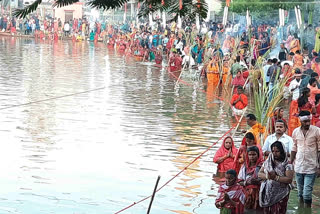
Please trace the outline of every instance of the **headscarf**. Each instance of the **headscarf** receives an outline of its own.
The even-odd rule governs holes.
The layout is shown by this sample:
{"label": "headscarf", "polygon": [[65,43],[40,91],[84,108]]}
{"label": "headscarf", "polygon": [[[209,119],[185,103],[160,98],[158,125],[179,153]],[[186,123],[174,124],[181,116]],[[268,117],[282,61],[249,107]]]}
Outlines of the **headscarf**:
{"label": "headscarf", "polygon": [[246,173],[249,174],[253,174],[258,166],[262,167],[263,159],[262,160],[261,155],[258,147],[256,146],[251,146],[255,148],[252,148],[254,152],[255,151],[258,155],[258,157],[256,163],[252,166],[250,166],[249,156],[248,155],[248,150],[246,153],[245,159]]}
{"label": "headscarf", "polygon": [[[238,160],[240,159],[243,154],[246,162],[247,156],[246,158],[247,152],[247,147],[248,149],[246,142],[246,138],[245,136],[242,140],[242,142],[238,151],[234,159],[233,167],[232,168],[238,173],[242,165],[243,164],[240,164]],[[254,140],[254,145],[258,147],[259,151],[259,162],[262,162],[263,160],[263,153],[261,148],[260,145],[258,145],[254,134],[251,131],[250,133],[252,133],[255,139]],[[248,133],[250,132],[246,132]]]}
{"label": "headscarf", "polygon": [[234,143],[234,142],[231,136],[228,136],[224,138],[223,142],[220,147],[217,151],[214,158],[216,158],[216,156],[222,156],[229,152],[229,150],[225,148],[225,143],[228,138],[230,138],[232,142],[232,146],[231,148],[233,156],[234,154],[235,156],[238,150],[235,146]]}
{"label": "headscarf", "polygon": [[[272,180],[264,180],[261,185],[260,189],[259,198],[259,202],[261,207],[268,207],[273,205],[277,203],[287,196],[289,194],[290,190],[289,184],[286,184],[282,183]],[[273,153],[270,153],[267,159],[263,165],[265,175],[269,172],[273,171],[279,176],[285,176],[286,169],[287,170],[293,170],[293,168],[291,164],[289,164],[288,159],[286,154],[285,156],[285,160],[280,163],[276,163],[274,157]],[[280,141],[283,151],[286,151],[285,148],[284,144]],[[271,149],[273,145],[273,144],[279,142],[278,140],[271,145]]]}
{"label": "headscarf", "polygon": [[[232,145],[230,149],[232,150],[232,153],[235,157],[238,151],[239,150],[235,147],[234,142],[231,136],[227,136],[223,141],[223,142],[220,147],[215,154],[214,158],[213,159],[214,162],[217,162],[219,158],[220,158],[229,153],[229,150],[225,148],[225,143],[228,138],[230,138],[232,141]],[[233,159],[232,158],[228,158],[222,163],[218,165],[218,170],[222,172],[224,172],[231,168],[233,163]]]}
{"label": "headscarf", "polygon": [[226,184],[222,184],[219,188],[218,193],[216,199],[216,203],[224,201],[224,194],[228,194],[228,195],[232,201],[233,200],[237,204],[236,207],[232,207],[234,206],[230,203],[225,204],[224,207],[232,211],[230,212],[236,214],[240,214],[244,213],[245,193],[244,195],[243,187],[241,186],[237,183],[235,183],[235,184],[231,186],[227,186]]}
{"label": "headscarf", "polygon": [[245,80],[242,73],[241,74],[239,77],[237,76],[234,77],[232,81],[232,85],[236,86],[240,86],[238,85],[243,86],[245,84]]}

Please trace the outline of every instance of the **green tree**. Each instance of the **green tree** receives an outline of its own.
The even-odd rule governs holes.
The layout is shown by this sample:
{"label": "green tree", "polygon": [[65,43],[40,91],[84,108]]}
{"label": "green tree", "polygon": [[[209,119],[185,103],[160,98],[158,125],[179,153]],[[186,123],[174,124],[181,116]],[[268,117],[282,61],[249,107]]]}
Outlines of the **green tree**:
{"label": "green tree", "polygon": [[288,10],[294,8],[294,6],[299,5],[314,4],[314,0],[266,0],[233,0],[230,5],[230,10],[233,12],[241,14],[245,13],[248,8],[250,12],[268,13],[279,9],[280,8]]}
{"label": "green tree", "polygon": [[[200,19],[205,19],[207,15],[208,11],[208,6],[205,0],[182,0],[182,8],[180,8],[180,4],[179,0],[138,0],[141,5],[138,16],[147,16],[149,12],[162,11],[166,11],[171,18],[176,20],[179,15],[182,17],[188,17],[193,21],[198,14]],[[92,8],[107,10],[121,7],[130,0],[85,0],[85,3]],[[16,17],[23,18],[37,9],[42,2],[42,0],[36,0],[35,2],[28,6],[22,9],[16,9],[13,13]],[[52,7],[61,7],[73,4],[79,2],[79,0],[55,0]],[[1,2],[6,0],[0,0]]]}

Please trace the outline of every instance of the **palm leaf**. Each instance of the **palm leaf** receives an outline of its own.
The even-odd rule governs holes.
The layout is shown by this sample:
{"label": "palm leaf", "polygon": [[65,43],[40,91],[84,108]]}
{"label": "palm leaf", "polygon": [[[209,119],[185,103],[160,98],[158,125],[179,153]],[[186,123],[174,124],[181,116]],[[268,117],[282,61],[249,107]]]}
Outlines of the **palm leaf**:
{"label": "palm leaf", "polygon": [[[89,0],[86,4],[93,8],[106,10],[110,9],[114,9],[122,6],[130,0]],[[63,1],[65,0],[61,0]],[[68,0],[70,1],[72,0]]]}
{"label": "palm leaf", "polygon": [[24,18],[29,14],[36,10],[38,7],[42,2],[42,0],[37,0],[30,5],[22,9],[16,9],[13,11],[13,15],[19,18]]}
{"label": "palm leaf", "polygon": [[66,6],[79,2],[79,0],[56,0],[53,4],[52,6],[55,7],[62,7]]}
{"label": "palm leaf", "polygon": [[142,6],[139,11],[138,16],[139,18],[148,16],[148,14],[160,10],[161,12],[165,11],[170,16],[172,17],[167,21],[176,21],[178,18],[178,16],[183,17],[187,17],[190,21],[194,21],[197,15],[198,14],[201,19],[205,19],[207,15],[208,11],[208,6],[205,0],[200,0],[200,2],[195,3],[191,0],[183,0],[183,4],[182,9],[180,9],[179,2],[180,1],[174,0],[166,0],[164,1],[164,5],[161,4],[161,1],[157,0],[144,0]]}

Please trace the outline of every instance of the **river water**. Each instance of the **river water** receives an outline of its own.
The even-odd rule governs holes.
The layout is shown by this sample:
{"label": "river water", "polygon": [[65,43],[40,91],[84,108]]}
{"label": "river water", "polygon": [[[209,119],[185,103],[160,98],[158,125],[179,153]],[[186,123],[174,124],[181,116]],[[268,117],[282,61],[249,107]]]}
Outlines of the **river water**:
{"label": "river water", "polygon": [[[150,63],[137,62],[106,48],[103,44],[62,42],[39,42],[29,39],[18,39],[0,36],[0,117],[1,121],[0,134],[0,169],[3,173],[0,177],[0,213],[49,214],[55,213],[62,214],[73,213],[82,214],[113,213],[151,194],[155,184],[157,176],[161,175],[160,186],[170,179],[201,153],[217,140],[236,123],[227,103],[214,99],[213,94],[203,93],[198,89],[206,89],[204,84],[188,72],[182,73],[182,79],[192,85],[176,84],[176,79],[163,69],[154,66]],[[219,185],[211,179],[216,170],[216,166],[212,161],[213,155],[220,145],[221,141],[159,192],[157,194],[152,207],[152,213],[158,214],[173,213],[187,214],[192,213],[219,213],[214,205],[215,197]],[[122,213],[146,213],[150,200],[145,200]],[[295,213],[297,206],[295,197],[290,197],[290,213]],[[221,88],[218,95],[227,99],[230,95]],[[242,135],[237,133],[235,139],[238,146]],[[244,121],[239,128],[245,128]]]}

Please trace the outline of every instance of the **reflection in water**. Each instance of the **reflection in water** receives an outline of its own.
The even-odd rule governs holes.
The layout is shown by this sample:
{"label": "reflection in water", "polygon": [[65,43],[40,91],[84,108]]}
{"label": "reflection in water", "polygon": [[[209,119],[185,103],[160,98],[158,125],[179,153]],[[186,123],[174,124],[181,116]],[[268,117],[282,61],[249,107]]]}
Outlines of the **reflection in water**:
{"label": "reflection in water", "polygon": [[[141,63],[117,54],[112,50],[107,50],[104,44],[40,41],[0,37],[0,90],[0,108],[104,87],[105,89],[1,111],[0,145],[0,171],[5,172],[0,178],[0,213],[22,213],[26,214],[43,213],[112,213],[151,194],[157,176],[161,175],[160,186],[185,167],[192,160],[222,136],[236,121],[231,115],[230,109],[227,103],[218,100],[213,96],[229,97],[227,93],[219,87],[216,91],[207,89],[207,94],[201,91],[205,84],[198,82],[191,86],[176,83],[174,78],[167,73],[165,69],[154,67],[149,63]],[[212,180],[212,174],[217,170],[212,161],[213,155],[220,145],[221,141],[157,194],[152,209],[152,213],[216,213],[214,198],[219,185]],[[130,209],[127,213],[145,213],[149,203],[145,202]],[[290,203],[290,210],[296,210],[296,198],[292,197]],[[238,132],[235,136],[235,144],[239,146],[242,135]],[[192,84],[191,79],[182,74],[182,79]],[[240,128],[246,125],[244,120]],[[320,200],[315,197],[315,204]],[[315,194],[319,195],[317,188]]]}

